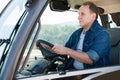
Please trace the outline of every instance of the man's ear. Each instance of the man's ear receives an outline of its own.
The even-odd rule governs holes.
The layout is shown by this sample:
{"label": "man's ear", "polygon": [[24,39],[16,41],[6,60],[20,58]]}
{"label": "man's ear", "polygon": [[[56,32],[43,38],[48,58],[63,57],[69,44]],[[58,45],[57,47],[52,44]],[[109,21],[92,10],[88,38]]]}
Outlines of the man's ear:
{"label": "man's ear", "polygon": [[91,15],[92,19],[96,20],[94,19],[96,19],[96,14],[94,13],[92,13],[92,17]]}
{"label": "man's ear", "polygon": [[94,12],[92,15],[92,19],[96,19],[96,14]]}

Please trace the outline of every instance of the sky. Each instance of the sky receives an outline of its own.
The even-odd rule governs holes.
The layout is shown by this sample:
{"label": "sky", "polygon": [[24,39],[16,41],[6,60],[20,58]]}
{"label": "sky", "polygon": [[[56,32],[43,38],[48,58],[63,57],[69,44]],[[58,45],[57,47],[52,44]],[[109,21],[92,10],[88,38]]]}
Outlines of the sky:
{"label": "sky", "polygon": [[[77,23],[78,24],[79,24],[78,19],[78,12],[74,12],[70,11],[61,12],[51,11],[49,7],[49,4],[46,10],[45,8],[45,10],[42,16],[41,17],[41,23],[44,24],[58,24],[68,22],[73,22],[73,21]],[[113,23],[115,22],[111,23],[111,26],[116,27],[115,23]],[[108,15],[109,16],[109,20],[112,21],[111,17],[112,16]],[[98,16],[98,20],[100,23],[102,25],[99,17]]]}
{"label": "sky", "polygon": [[61,12],[51,11],[48,5],[47,9],[46,9],[41,17],[41,23],[44,24],[57,24],[61,23],[74,21],[78,21],[78,17],[77,19],[78,16],[78,13],[76,12],[69,11]]}
{"label": "sky", "polygon": [[0,14],[2,10],[5,6],[10,0],[0,0]]}

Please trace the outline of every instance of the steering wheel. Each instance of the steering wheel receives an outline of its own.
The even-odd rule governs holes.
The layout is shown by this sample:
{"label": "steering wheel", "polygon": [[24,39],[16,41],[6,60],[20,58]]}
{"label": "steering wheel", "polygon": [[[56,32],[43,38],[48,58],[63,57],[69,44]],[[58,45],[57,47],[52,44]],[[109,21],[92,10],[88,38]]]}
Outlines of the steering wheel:
{"label": "steering wheel", "polygon": [[45,56],[43,57],[49,61],[51,61],[51,63],[54,63],[56,61],[62,61],[63,63],[63,64],[59,66],[60,71],[61,70],[64,69],[65,66],[68,60],[68,59],[67,55],[60,55],[52,51],[52,48],[54,45],[44,40],[40,40],[42,39],[38,40],[37,39],[36,45],[41,51],[43,56]]}
{"label": "steering wheel", "polygon": [[51,59],[55,58],[53,57],[61,56],[57,54],[52,51],[52,48],[54,45],[44,40],[37,40],[36,45],[41,51],[43,56],[45,57],[43,58],[49,59],[47,58]]}

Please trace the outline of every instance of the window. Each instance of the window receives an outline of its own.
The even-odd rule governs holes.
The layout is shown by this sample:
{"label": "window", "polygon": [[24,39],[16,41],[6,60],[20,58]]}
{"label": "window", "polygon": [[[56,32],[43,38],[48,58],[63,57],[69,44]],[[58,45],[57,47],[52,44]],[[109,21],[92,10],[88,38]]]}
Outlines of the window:
{"label": "window", "polygon": [[38,39],[42,39],[47,40],[47,41],[52,43],[55,44],[59,44],[64,45],[67,40],[74,30],[75,30],[80,27],[77,18],[78,20],[78,13],[76,12],[68,11],[62,12],[58,12],[52,11],[49,9],[49,5],[43,14],[41,18],[41,29],[40,33],[38,37]]}
{"label": "window", "polygon": [[[2,63],[3,60],[3,63],[6,58],[7,53],[10,48],[11,45],[14,39],[13,35],[14,37],[16,33],[15,34],[15,29],[14,28],[16,27],[16,23],[17,24],[25,9],[25,8],[26,7],[22,6],[24,8],[19,8],[21,7],[17,4],[14,4],[14,7],[8,7],[6,6],[6,9],[9,9],[5,11],[5,14],[1,15],[0,18],[0,25],[1,23],[0,30],[0,39],[3,39],[8,40],[9,38],[10,42],[9,44],[7,43],[3,43],[0,47],[0,59],[1,61],[0,62]],[[6,1],[2,1],[0,4],[0,8],[1,6],[0,10],[1,9],[5,7],[6,4],[7,5],[8,4],[10,0],[8,1],[9,0],[4,0]],[[4,7],[1,5],[1,3],[4,4]],[[0,66],[1,69],[2,66]],[[1,65],[3,64],[0,64]]]}
{"label": "window", "polygon": [[5,8],[11,0],[0,0],[0,15],[1,13]]}
{"label": "window", "polygon": [[[77,20],[77,13],[75,12],[54,12],[49,9],[49,8],[48,6],[46,10],[45,8],[45,11],[42,16],[40,20],[41,20],[41,26],[40,31],[38,35],[37,40],[41,39],[49,42],[53,44],[57,44],[64,45],[67,40],[74,30],[75,30],[80,27]],[[41,50],[36,47],[36,40],[34,43],[34,37],[37,33],[38,28],[39,30],[39,26],[38,24],[34,27],[36,27],[32,34],[32,36],[31,36],[26,49],[24,53],[24,55],[21,62],[19,70],[20,74],[17,75],[17,78],[22,78],[25,76],[29,76],[36,74],[41,74],[39,73],[41,72],[42,74],[42,69],[41,71],[38,70],[36,71],[40,71],[38,73],[36,72],[34,73],[35,66],[36,67],[40,67],[35,69],[41,69],[43,65],[43,70],[46,68],[46,63],[50,64],[48,63],[50,62],[44,59],[45,56],[42,55]],[[26,59],[26,63],[24,63],[25,59]],[[27,75],[26,75],[28,71],[28,73],[31,73]],[[70,16],[65,16],[63,15],[68,15]],[[44,72],[47,70],[43,71],[43,73],[44,75]],[[55,70],[51,70],[49,71],[53,71]],[[46,13],[50,12],[49,13],[49,14]],[[27,57],[28,54],[28,58],[25,57]],[[20,76],[23,75],[24,75],[24,76]],[[55,67],[54,69],[56,69]],[[53,14],[55,15],[52,15]],[[75,15],[72,15],[73,14]],[[34,72],[31,72],[32,71]]]}

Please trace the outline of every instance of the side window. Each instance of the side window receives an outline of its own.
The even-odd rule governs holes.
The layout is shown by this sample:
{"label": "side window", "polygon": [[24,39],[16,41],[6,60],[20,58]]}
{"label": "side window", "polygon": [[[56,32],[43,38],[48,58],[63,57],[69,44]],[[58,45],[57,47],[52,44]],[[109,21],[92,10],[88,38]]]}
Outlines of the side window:
{"label": "side window", "polygon": [[[43,74],[48,73],[52,71],[56,71],[59,69],[54,67],[56,67],[56,64],[59,65],[63,63],[62,61],[60,64],[57,64],[59,63],[53,60],[55,62],[50,66],[52,66],[50,70],[45,70],[48,64],[51,64],[52,61],[50,61],[47,59],[44,58],[46,57],[42,54],[41,50],[36,47],[36,41],[42,39],[40,40],[44,40],[53,44],[57,44],[64,45],[68,39],[69,37],[72,33],[74,31],[78,28],[80,28],[79,24],[77,20],[77,14],[78,16],[77,12],[54,12],[49,9],[49,7],[47,7],[47,8],[43,14],[40,20],[41,20],[41,28],[38,23],[35,27],[36,27],[32,33],[32,36],[31,36],[26,49],[24,53],[24,55],[20,64],[19,71],[18,70],[19,74],[18,73],[17,78],[22,78],[24,77],[20,75],[22,75],[26,76],[31,75],[45,73]],[[39,34],[36,32],[39,30],[40,27],[40,31]],[[38,34],[37,36],[37,38],[33,36],[37,35],[36,34]],[[66,15],[68,16],[65,16]]]}
{"label": "side window", "polygon": [[[36,41],[35,41],[38,33],[40,29],[40,23],[38,22],[35,26],[35,27],[31,34],[32,34],[30,37],[29,41],[28,39],[28,45],[26,47],[24,53],[23,51],[23,56],[19,66],[19,71],[18,72],[20,73],[25,70],[28,70],[26,69],[30,66],[29,65],[35,57],[40,57],[41,56],[40,52],[41,54],[40,50],[37,50],[35,44]],[[20,78],[20,76],[17,77]]]}
{"label": "side window", "polygon": [[55,44],[57,44],[64,45],[69,37],[72,33],[74,31],[78,28],[80,28],[79,24],[77,18],[78,20],[78,14],[79,13],[70,11],[62,12],[55,12],[50,10],[48,6],[47,8],[43,14],[43,16],[41,18],[41,29],[40,33],[38,37],[38,39],[42,39],[52,43]]}

